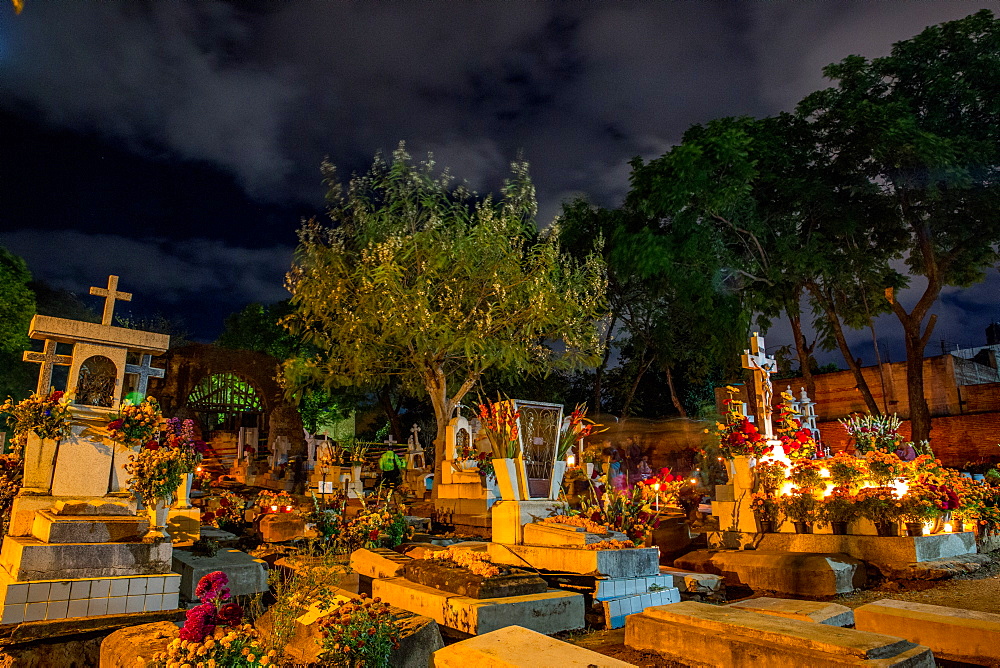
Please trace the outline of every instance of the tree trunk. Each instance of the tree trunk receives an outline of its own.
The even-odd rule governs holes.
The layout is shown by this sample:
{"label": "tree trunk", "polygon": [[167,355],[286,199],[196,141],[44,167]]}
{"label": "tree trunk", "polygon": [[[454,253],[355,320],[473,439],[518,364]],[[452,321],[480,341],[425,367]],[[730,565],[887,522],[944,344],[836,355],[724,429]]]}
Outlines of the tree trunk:
{"label": "tree trunk", "polygon": [[632,384],[631,385],[622,408],[622,418],[628,417],[630,405],[634,398],[639,383],[642,377],[653,361],[653,357],[642,363]]}
{"label": "tree trunk", "polygon": [[470,373],[454,396],[449,398],[447,392],[447,379],[443,369],[439,364],[425,369],[423,374],[424,382],[434,410],[437,432],[434,442],[435,450],[434,457],[435,461],[434,472],[436,481],[432,493],[432,498],[437,498],[445,454],[447,427],[455,407],[468,392],[479,380],[480,372]]}
{"label": "tree trunk", "polygon": [[802,331],[801,320],[801,315],[796,308],[794,316],[786,309],[793,334],[794,342],[802,376],[805,386],[810,397],[814,399],[816,395],[815,380],[811,370],[812,353],[812,347],[808,346]]}
{"label": "tree trunk", "polygon": [[401,419],[397,407],[393,406],[391,391],[388,385],[381,388],[378,394],[378,400],[380,406],[386,414],[390,424],[390,434],[397,443],[402,442],[403,430]]}
{"label": "tree trunk", "polygon": [[617,314],[613,313],[605,337],[604,345],[605,347],[604,354],[601,362],[595,371],[595,380],[593,392],[592,414],[599,414],[602,409],[602,402],[601,397],[603,376],[607,366],[611,354],[610,345],[613,331],[617,321]]}
{"label": "tree trunk", "polygon": [[924,378],[923,367],[924,345],[921,340],[918,322],[916,332],[906,331],[904,338],[906,346],[907,361],[906,365],[907,373],[907,389],[909,408],[909,417],[911,424],[911,440],[915,443],[930,439],[931,423],[931,416],[924,392]]}
{"label": "tree trunk", "polygon": [[822,309],[834,335],[838,346],[845,360],[855,377],[857,388],[861,393],[869,412],[873,415],[881,415],[881,411],[878,406],[864,377],[858,361],[854,358],[846,341],[840,321],[834,309],[832,300],[828,298],[816,284],[810,282],[808,289]]}
{"label": "tree trunk", "polygon": [[676,391],[672,376],[672,372],[670,366],[664,364],[663,369],[665,374],[672,403],[682,418],[687,418],[687,413],[680,401]]}

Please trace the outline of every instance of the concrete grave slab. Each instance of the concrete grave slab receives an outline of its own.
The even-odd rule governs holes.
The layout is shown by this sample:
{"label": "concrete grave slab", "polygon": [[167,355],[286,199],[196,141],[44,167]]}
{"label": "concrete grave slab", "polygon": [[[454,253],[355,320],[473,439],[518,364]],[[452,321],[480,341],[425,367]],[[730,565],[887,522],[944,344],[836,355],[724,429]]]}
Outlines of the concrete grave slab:
{"label": "concrete grave slab", "polygon": [[590,550],[544,546],[498,544],[490,543],[489,552],[491,560],[495,563],[519,567],[568,573],[602,575],[613,578],[659,575],[659,551],[655,548],[640,548],[616,550]]}
{"label": "concrete grave slab", "polygon": [[634,665],[555,639],[520,626],[513,625],[453,644],[434,652],[432,667],[437,668],[550,668],[557,665],[561,668],[634,668]]}
{"label": "concrete grave slab", "polygon": [[530,523],[523,526],[523,540],[525,544],[561,547],[579,547],[609,540],[626,540],[626,535],[610,531],[604,535],[585,531],[581,528],[562,524],[538,523]]}
{"label": "concrete grave slab", "polygon": [[404,566],[413,559],[390,550],[382,548],[371,549],[361,548],[351,553],[350,560],[350,567],[359,574],[371,578],[397,577],[402,575]]}
{"label": "concrete grave slab", "polygon": [[256,559],[245,553],[234,549],[222,549],[213,557],[195,555],[190,550],[178,548],[173,550],[173,570],[181,575],[180,590],[181,597],[189,601],[196,601],[195,588],[202,577],[214,571],[224,571],[229,579],[228,585],[233,596],[257,594],[268,589],[265,561]]}
{"label": "concrete grave slab", "polygon": [[553,590],[542,593],[494,599],[475,599],[456,595],[407,581],[403,578],[386,578],[373,581],[373,595],[392,605],[433,619],[440,625],[465,633],[479,635],[515,624],[525,625],[540,633],[549,634],[584,627],[584,598],[582,594]]}
{"label": "concrete grave slab", "polygon": [[759,665],[774,668],[810,666],[851,666],[933,668],[935,664],[930,648],[896,637],[756,613],[744,610],[689,601],[647,609],[642,613],[629,616],[626,622],[625,645],[633,649],[654,652],[692,667],[741,666]]}
{"label": "concrete grave slab", "polygon": [[853,626],[855,622],[853,611],[846,606],[832,603],[764,597],[729,603],[728,607],[804,621],[842,627]]}
{"label": "concrete grave slab", "polygon": [[258,522],[258,529],[264,542],[270,543],[277,542],[285,542],[303,537],[305,533],[305,521],[300,515],[289,513],[270,513],[262,515]]}
{"label": "concrete grave slab", "polygon": [[895,635],[931,648],[937,657],[953,661],[986,665],[1000,665],[1000,614],[989,613],[889,599],[884,599],[861,606],[855,610],[856,628],[865,631]]}
{"label": "concrete grave slab", "polygon": [[473,573],[466,569],[446,561],[430,559],[414,559],[404,565],[403,576],[410,581],[446,592],[477,599],[491,599],[542,593],[548,590],[546,582],[534,573],[518,569],[512,569],[507,573],[488,578]]}
{"label": "concrete grave slab", "polygon": [[842,593],[848,593],[864,585],[866,578],[865,566],[858,560],[843,554],[815,554],[751,551],[717,551],[699,550],[674,560],[675,566],[687,570],[706,572],[724,576],[727,582],[744,584],[754,589],[759,589],[797,596],[831,596]]}
{"label": "concrete grave slab", "polygon": [[602,606],[604,610],[606,628],[615,629],[624,627],[628,616],[639,613],[652,606],[660,606],[680,602],[680,594],[676,588],[672,588],[651,592],[647,592],[603,601]]}
{"label": "concrete grave slab", "polygon": [[681,570],[673,567],[661,566],[660,570],[661,574],[672,578],[672,586],[677,587],[682,594],[699,594],[709,597],[725,593],[724,580],[721,576],[710,573],[701,573]]}
{"label": "concrete grave slab", "polygon": [[914,537],[903,536],[895,537],[884,537],[861,535],[770,533],[758,535],[754,541],[758,550],[809,553],[843,553],[882,568],[902,567],[912,563],[936,560],[977,553],[974,532],[936,534]]}
{"label": "concrete grave slab", "polygon": [[164,541],[152,543],[44,543],[36,538],[8,536],[4,541],[0,555],[0,563],[16,580],[48,580],[74,578],[88,578],[170,573],[171,543]]}

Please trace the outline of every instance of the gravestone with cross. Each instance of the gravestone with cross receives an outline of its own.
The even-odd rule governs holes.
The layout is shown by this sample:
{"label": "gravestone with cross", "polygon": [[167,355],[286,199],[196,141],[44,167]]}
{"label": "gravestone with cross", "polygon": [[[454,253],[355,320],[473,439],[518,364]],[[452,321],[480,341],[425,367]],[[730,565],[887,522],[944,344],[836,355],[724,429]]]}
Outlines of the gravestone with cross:
{"label": "gravestone with cross", "polygon": [[36,389],[36,393],[43,395],[48,394],[52,386],[52,377],[53,367],[57,365],[68,366],[72,365],[72,357],[67,355],[60,355],[56,354],[58,343],[54,340],[45,340],[42,352],[25,351],[23,355],[23,361],[41,363]]}
{"label": "gravestone with cross", "polygon": [[773,410],[773,388],[769,376],[777,370],[775,358],[766,355],[764,343],[764,339],[755,332],[750,339],[750,348],[744,351],[742,358],[742,367],[752,371],[752,389],[756,401],[754,422],[758,430],[769,440],[774,439],[774,431],[771,417]]}
{"label": "gravestone with cross", "polygon": [[418,424],[414,424],[411,428],[411,434],[408,439],[407,444],[406,460],[408,470],[412,470],[423,469],[426,465],[423,449],[419,439],[419,433],[422,429]]}
{"label": "gravestone with cross", "polygon": [[151,366],[152,355],[148,354],[141,354],[141,363],[137,365],[133,364],[125,364],[125,374],[136,375],[135,391],[138,395],[144,398],[147,391],[149,378],[163,378],[165,374],[165,370]]}

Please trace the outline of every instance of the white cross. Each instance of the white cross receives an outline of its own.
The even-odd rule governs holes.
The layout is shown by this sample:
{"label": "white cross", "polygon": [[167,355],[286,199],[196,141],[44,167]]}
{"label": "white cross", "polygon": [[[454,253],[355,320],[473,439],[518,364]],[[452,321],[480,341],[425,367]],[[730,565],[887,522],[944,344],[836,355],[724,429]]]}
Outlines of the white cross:
{"label": "white cross", "polygon": [[391,445],[389,446],[394,445],[397,443],[394,439],[392,435],[390,434],[386,440],[385,439],[384,444]]}
{"label": "white cross", "polygon": [[107,326],[112,324],[113,314],[115,301],[119,299],[123,301],[131,301],[132,297],[131,293],[117,291],[119,277],[115,275],[110,275],[108,279],[108,284],[107,288],[90,287],[90,295],[105,297],[105,301],[103,311],[101,324]]}
{"label": "white cross", "polygon": [[165,370],[151,366],[152,355],[144,353],[141,357],[141,365],[125,364],[125,373],[137,375],[136,392],[145,398],[147,390],[149,378],[163,378],[165,374]]}
{"label": "white cross", "polygon": [[57,344],[56,340],[47,339],[44,344],[43,352],[25,351],[23,355],[24,361],[41,363],[36,391],[40,395],[47,395],[51,388],[51,379],[54,365],[70,366],[72,362],[72,356],[60,355],[56,354]]}
{"label": "white cross", "polygon": [[750,349],[743,352],[742,359],[742,367],[752,371],[757,407],[756,426],[768,440],[774,439],[773,426],[771,421],[773,390],[769,376],[776,371],[776,359],[766,355],[763,337],[754,332],[750,340]]}

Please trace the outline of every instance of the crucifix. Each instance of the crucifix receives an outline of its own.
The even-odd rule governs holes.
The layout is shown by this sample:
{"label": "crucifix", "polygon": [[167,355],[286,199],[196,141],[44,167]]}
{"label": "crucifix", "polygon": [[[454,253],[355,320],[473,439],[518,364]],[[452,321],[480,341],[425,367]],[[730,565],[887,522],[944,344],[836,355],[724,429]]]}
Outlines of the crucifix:
{"label": "crucifix", "polygon": [[165,369],[156,368],[151,366],[152,355],[148,354],[141,354],[141,362],[139,365],[125,364],[125,373],[130,374],[134,374],[138,376],[135,391],[145,399],[149,378],[163,378],[165,373]]}
{"label": "crucifix", "polygon": [[754,392],[756,400],[756,428],[769,440],[775,439],[771,417],[772,409],[773,390],[769,376],[776,371],[776,359],[766,355],[763,337],[754,332],[750,339],[750,349],[744,351],[742,358],[742,367],[752,371]]}
{"label": "crucifix", "polygon": [[102,325],[108,326],[112,324],[115,301],[119,299],[123,301],[131,301],[132,297],[131,293],[117,291],[119,277],[115,275],[109,275],[107,288],[90,287],[90,295],[105,297],[102,319]]}
{"label": "crucifix", "polygon": [[43,352],[25,351],[23,355],[24,361],[41,363],[36,391],[40,395],[47,395],[51,388],[51,379],[54,365],[68,366],[72,364],[72,356],[56,354],[57,342],[51,339],[46,339],[44,345]]}

